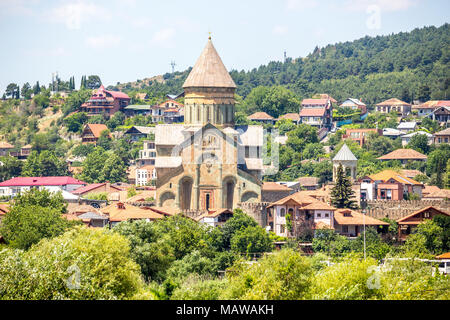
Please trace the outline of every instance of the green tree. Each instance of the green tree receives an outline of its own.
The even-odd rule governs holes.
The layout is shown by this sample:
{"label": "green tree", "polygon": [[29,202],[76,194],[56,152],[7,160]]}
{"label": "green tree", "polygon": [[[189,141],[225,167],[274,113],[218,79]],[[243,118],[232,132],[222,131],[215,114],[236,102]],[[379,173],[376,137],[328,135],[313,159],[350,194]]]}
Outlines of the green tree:
{"label": "green tree", "polygon": [[428,143],[428,139],[426,135],[422,134],[415,134],[411,139],[407,146],[407,147],[415,150],[419,152],[424,154],[428,154],[430,150],[430,147]]}
{"label": "green tree", "polygon": [[231,250],[237,253],[244,253],[248,254],[268,252],[272,250],[272,243],[268,233],[264,229],[259,226],[248,226],[247,228],[238,230],[231,239]]}
{"label": "green tree", "polygon": [[64,122],[67,127],[68,131],[72,132],[77,133],[81,132],[83,126],[87,121],[88,120],[87,113],[83,112],[79,112],[74,114],[73,114],[65,118],[64,117]]}
{"label": "green tree", "polygon": [[86,182],[90,183],[105,182],[102,181],[103,175],[103,169],[107,160],[109,156],[102,147],[96,147],[86,158],[83,162],[82,168],[82,172],[78,178]]}
{"label": "green tree", "polygon": [[0,181],[4,181],[21,175],[22,170],[23,162],[17,159],[16,157],[7,156],[5,157],[0,157],[0,161],[3,165],[0,166]]}
{"label": "green tree", "polygon": [[335,186],[331,189],[331,199],[332,205],[338,208],[348,208],[352,209],[356,208],[356,202],[351,198],[354,197],[354,192],[352,189],[352,185],[349,177],[345,175],[343,168],[340,163],[337,169]]}

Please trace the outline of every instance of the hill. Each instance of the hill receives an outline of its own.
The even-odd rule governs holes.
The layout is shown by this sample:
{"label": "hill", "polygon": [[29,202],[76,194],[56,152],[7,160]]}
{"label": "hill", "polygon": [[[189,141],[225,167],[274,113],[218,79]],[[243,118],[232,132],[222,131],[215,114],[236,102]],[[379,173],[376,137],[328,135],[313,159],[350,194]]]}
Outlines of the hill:
{"label": "hill", "polygon": [[[449,23],[439,27],[432,26],[384,36],[366,37],[353,41],[328,45],[323,48],[316,47],[307,57],[288,58],[283,62],[274,61],[249,71],[232,70],[230,73],[238,87],[237,93],[244,98],[256,87],[280,85],[290,90],[300,98],[309,97],[316,93],[327,92],[339,101],[350,97],[361,98],[368,106],[394,96],[409,102],[413,100],[448,99],[450,78],[450,34]],[[129,92],[134,90],[145,91],[156,97],[171,93],[182,93],[182,85],[191,69],[180,72],[169,73],[141,81],[109,87]]]}

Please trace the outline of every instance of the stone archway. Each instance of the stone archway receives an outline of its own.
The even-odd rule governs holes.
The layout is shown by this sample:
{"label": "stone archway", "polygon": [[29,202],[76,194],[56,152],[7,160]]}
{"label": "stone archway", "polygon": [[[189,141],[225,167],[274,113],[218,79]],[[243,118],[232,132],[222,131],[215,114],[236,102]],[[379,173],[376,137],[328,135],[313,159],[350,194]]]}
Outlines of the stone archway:
{"label": "stone archway", "polygon": [[192,178],[187,176],[188,177],[183,177],[180,181],[180,189],[179,187],[180,193],[180,206],[181,210],[189,210],[191,209],[193,180]]}
{"label": "stone archway", "polygon": [[222,191],[223,193],[223,208],[232,209],[233,209],[234,202],[234,198],[236,183],[236,178],[231,176],[228,176],[223,179]]}
{"label": "stone archway", "polygon": [[160,197],[159,205],[162,207],[170,207],[174,206],[175,202],[175,195],[174,193],[170,191],[165,191]]}
{"label": "stone archway", "polygon": [[241,198],[241,202],[258,202],[258,194],[256,192],[250,191],[248,191],[244,193]]}

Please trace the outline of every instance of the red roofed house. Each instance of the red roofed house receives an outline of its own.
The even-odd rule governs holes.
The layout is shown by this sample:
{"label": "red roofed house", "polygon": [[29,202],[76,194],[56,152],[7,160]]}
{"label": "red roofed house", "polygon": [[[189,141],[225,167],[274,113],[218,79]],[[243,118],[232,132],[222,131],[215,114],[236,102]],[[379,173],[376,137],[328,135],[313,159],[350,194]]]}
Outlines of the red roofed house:
{"label": "red roofed house", "polygon": [[12,148],[13,150],[14,146],[6,142],[0,141],[0,156],[8,156]]}
{"label": "red roofed house", "polygon": [[448,128],[441,131],[437,132],[433,135],[435,144],[450,143],[450,128]]}
{"label": "red roofed house", "polygon": [[82,197],[88,194],[101,193],[106,193],[108,194],[122,191],[121,189],[113,186],[109,183],[105,182],[106,183],[94,183],[83,186],[73,191],[72,194],[77,195]]}
{"label": "red roofed house", "polygon": [[364,145],[369,134],[374,133],[378,135],[380,137],[383,133],[382,129],[346,129],[346,133],[341,137],[344,139],[350,138],[352,140],[356,142],[358,142],[361,147]]}
{"label": "red roofed house", "polygon": [[293,123],[298,124],[300,123],[300,117],[298,113],[286,113],[288,114],[281,115],[278,119],[278,120],[287,119],[287,120],[291,120]]}
{"label": "red roofed house", "polygon": [[413,149],[398,149],[389,153],[378,158],[376,159],[383,161],[398,160],[403,164],[405,164],[410,161],[425,161],[427,160],[427,156]]}
{"label": "red roofed house", "polygon": [[273,124],[275,121],[275,119],[271,116],[265,112],[257,112],[247,117],[248,120],[263,123],[268,123]]}
{"label": "red roofed house", "polygon": [[405,241],[408,235],[411,234],[414,229],[420,224],[428,220],[432,220],[434,216],[439,215],[443,215],[450,216],[450,214],[444,211],[438,209],[430,206],[424,208],[402,218],[397,220],[398,226],[398,241]]}
{"label": "red roofed house", "polygon": [[389,223],[370,217],[356,211],[348,209],[337,209],[334,213],[334,224],[336,232],[342,235],[352,237],[357,237],[363,230],[365,224],[366,227],[370,226],[373,227],[384,226],[388,226]]}
{"label": "red roofed house", "polygon": [[110,91],[105,89],[103,85],[101,85],[100,88],[95,91],[89,100],[81,105],[81,111],[86,112],[88,116],[92,116],[96,115],[103,114],[109,117],[116,112],[124,109],[128,105],[130,101],[130,97],[126,94],[122,92],[116,91]]}
{"label": "red roofed house", "polygon": [[302,102],[302,107],[299,114],[300,118],[300,122],[303,123],[320,128],[324,127],[331,130],[332,122],[332,102],[329,98],[327,99],[304,99]]}
{"label": "red roofed house", "polygon": [[81,135],[82,139],[82,143],[96,143],[100,136],[103,131],[108,130],[107,126],[103,124],[86,124]]}
{"label": "red roofed house", "polygon": [[0,183],[0,196],[11,196],[13,197],[19,193],[28,190],[32,188],[46,189],[50,191],[58,191],[63,190],[69,192],[71,192],[86,184],[85,182],[66,176],[60,176],[56,177],[16,177]]}

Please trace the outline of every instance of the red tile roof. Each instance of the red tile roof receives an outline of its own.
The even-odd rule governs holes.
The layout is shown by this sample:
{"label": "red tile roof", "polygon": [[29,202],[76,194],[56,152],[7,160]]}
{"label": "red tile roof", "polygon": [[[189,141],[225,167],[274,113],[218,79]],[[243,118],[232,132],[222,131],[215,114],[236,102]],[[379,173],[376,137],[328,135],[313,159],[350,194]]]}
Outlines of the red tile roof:
{"label": "red tile roof", "polygon": [[[80,195],[88,192],[104,185],[106,185],[106,183],[92,183],[94,184],[89,184],[85,186],[83,186],[73,191],[72,193],[76,195]],[[112,186],[110,187],[116,190],[114,191],[121,191],[120,189]]]}
{"label": "red tile roof", "polygon": [[248,115],[248,119],[253,120],[273,120],[274,118],[265,112],[257,112],[253,114],[249,116]]}
{"label": "red tile roof", "polygon": [[450,100],[443,100],[439,101],[436,105],[437,107],[446,106],[450,106]]}
{"label": "red tile roof", "polygon": [[389,153],[378,158],[376,159],[383,160],[416,160],[414,159],[422,160],[427,159],[427,156],[415,150],[411,149],[398,149]]}
{"label": "red tile roof", "polygon": [[90,129],[95,137],[98,138],[100,137],[102,131],[103,132],[104,130],[108,130],[108,127],[106,125],[102,124],[87,124],[87,125]]}
{"label": "red tile roof", "polygon": [[287,119],[295,121],[299,121],[300,119],[299,113],[288,113],[284,115],[282,115],[278,118],[281,119]]}
{"label": "red tile roof", "polygon": [[305,99],[302,101],[302,105],[326,105],[328,101],[328,99]]}
{"label": "red tile roof", "polygon": [[85,185],[86,183],[68,176],[59,176],[57,177],[16,177],[0,183],[0,187],[19,186],[54,186],[58,185],[58,186],[71,184],[76,185]]}
{"label": "red tile roof", "polygon": [[1,141],[0,144],[0,148],[3,149],[10,149],[15,147],[7,142],[5,142]]}
{"label": "red tile roof", "polygon": [[411,105],[407,103],[396,98],[393,98],[386,100],[376,105],[379,106],[387,106],[400,105],[404,105],[409,106]]}
{"label": "red tile roof", "polygon": [[303,108],[300,112],[299,116],[302,117],[312,117],[310,116],[322,117],[325,113],[326,109],[324,108]]}

